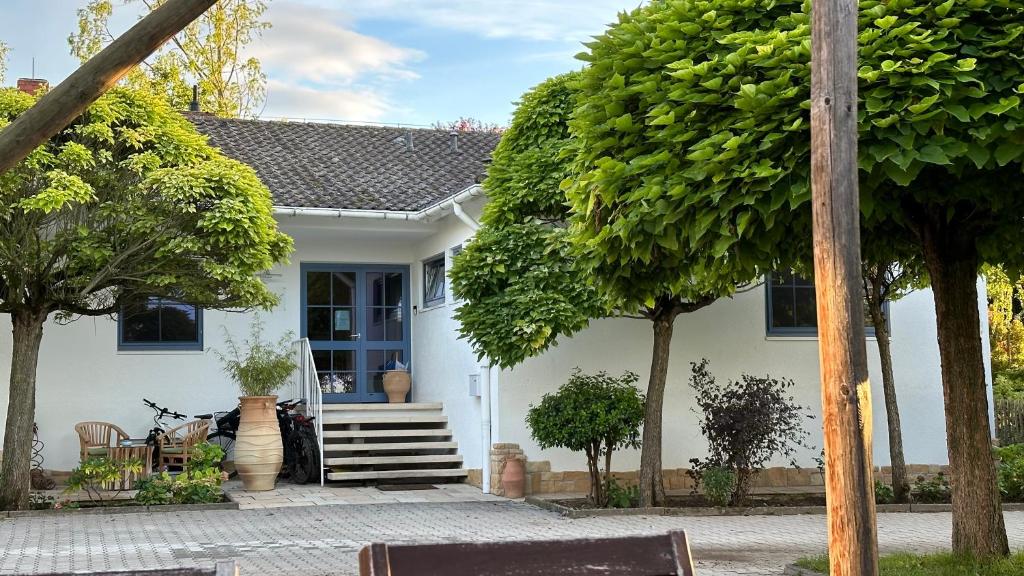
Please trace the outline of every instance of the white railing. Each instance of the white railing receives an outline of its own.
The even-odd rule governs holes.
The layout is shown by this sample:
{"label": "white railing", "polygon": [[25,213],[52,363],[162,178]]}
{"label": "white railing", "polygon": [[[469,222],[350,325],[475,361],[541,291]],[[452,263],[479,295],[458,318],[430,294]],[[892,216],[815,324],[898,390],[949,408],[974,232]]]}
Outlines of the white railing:
{"label": "white railing", "polygon": [[298,396],[305,400],[306,415],[315,418],[314,422],[320,458],[320,485],[324,486],[324,451],[323,428],[322,393],[311,348],[307,338],[302,338],[294,343],[296,350],[298,367],[296,371],[296,389]]}

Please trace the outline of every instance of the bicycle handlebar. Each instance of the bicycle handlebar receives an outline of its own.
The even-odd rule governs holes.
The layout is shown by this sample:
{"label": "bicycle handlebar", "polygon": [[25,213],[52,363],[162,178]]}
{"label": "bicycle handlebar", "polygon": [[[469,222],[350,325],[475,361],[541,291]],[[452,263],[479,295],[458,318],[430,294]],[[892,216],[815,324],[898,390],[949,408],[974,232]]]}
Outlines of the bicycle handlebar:
{"label": "bicycle handlebar", "polygon": [[173,412],[166,408],[162,407],[147,399],[143,398],[143,401],[146,406],[158,411],[158,417],[168,416],[178,420],[186,419],[186,415],[177,412]]}

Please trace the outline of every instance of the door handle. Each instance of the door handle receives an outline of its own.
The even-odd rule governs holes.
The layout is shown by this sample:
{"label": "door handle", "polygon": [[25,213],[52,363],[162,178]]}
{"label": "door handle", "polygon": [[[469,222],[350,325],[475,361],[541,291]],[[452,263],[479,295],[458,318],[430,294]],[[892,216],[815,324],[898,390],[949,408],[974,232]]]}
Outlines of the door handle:
{"label": "door handle", "polygon": [[349,337],[353,340],[358,340],[361,338],[361,334],[357,333],[355,334],[353,334]]}

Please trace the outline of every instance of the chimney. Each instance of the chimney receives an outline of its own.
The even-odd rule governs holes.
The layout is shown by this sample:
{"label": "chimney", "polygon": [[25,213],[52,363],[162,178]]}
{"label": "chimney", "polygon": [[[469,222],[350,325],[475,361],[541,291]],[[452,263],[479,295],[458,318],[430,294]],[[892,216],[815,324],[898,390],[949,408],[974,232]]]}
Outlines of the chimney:
{"label": "chimney", "polygon": [[46,91],[49,86],[47,80],[34,78],[19,78],[17,81],[17,89],[22,92],[32,95],[36,95],[41,91]]}
{"label": "chimney", "polygon": [[199,88],[196,83],[192,88],[192,99],[189,105],[189,112],[200,112],[199,93]]}
{"label": "chimney", "polygon": [[459,136],[457,131],[452,131],[449,135],[449,139],[450,151],[454,153],[459,153],[458,135]]}
{"label": "chimney", "polygon": [[406,144],[407,150],[411,151],[414,150],[413,132],[410,129],[406,134]]}

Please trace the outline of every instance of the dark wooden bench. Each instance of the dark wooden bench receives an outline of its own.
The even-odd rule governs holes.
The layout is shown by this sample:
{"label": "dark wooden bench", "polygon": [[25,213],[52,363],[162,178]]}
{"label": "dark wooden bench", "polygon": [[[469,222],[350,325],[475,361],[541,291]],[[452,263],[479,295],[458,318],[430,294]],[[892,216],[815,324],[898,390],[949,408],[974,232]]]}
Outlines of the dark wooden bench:
{"label": "dark wooden bench", "polygon": [[360,576],[517,576],[572,575],[663,576],[695,576],[687,538],[683,531],[675,531],[663,535],[594,539],[405,545],[370,544],[359,551]]}
{"label": "dark wooden bench", "polygon": [[202,568],[179,568],[148,570],[138,570],[95,572],[64,572],[47,574],[39,576],[80,576],[84,574],[92,576],[239,576],[240,572],[236,561],[218,561],[215,566]]}

